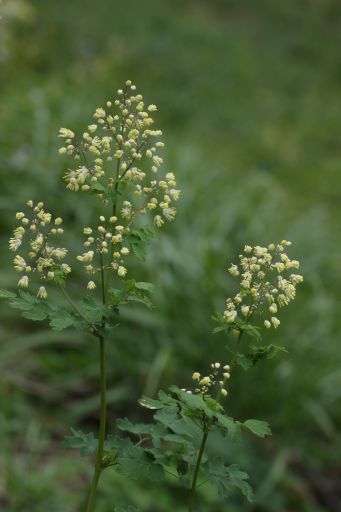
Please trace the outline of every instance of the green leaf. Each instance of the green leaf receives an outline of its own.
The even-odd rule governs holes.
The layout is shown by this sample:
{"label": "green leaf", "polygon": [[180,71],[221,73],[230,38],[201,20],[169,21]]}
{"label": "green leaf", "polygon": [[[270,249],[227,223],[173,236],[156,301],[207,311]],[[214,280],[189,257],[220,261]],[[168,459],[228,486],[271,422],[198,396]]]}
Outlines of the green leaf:
{"label": "green leaf", "polygon": [[[142,398],[138,400],[139,404],[143,407],[152,410],[162,409],[165,405],[166,404],[165,400],[158,400],[143,396]],[[169,396],[165,394],[167,398]],[[160,398],[160,393],[159,396]]]}
{"label": "green leaf", "polygon": [[0,289],[0,298],[9,299],[15,298],[17,296],[16,293],[2,289]]}
{"label": "green leaf", "polygon": [[287,352],[287,351],[284,347],[271,344],[263,346],[256,346],[250,347],[252,351],[250,354],[247,354],[247,357],[251,359],[254,365],[259,361],[263,359],[271,359],[275,357],[280,353]]}
{"label": "green leaf", "polygon": [[100,183],[97,181],[91,183],[91,190],[95,191],[96,192],[105,192],[106,188]]}
{"label": "green leaf", "polygon": [[148,282],[136,282],[135,285],[136,288],[141,290],[148,291],[146,292],[152,293],[154,289],[155,288],[153,284]]}
{"label": "green leaf", "polygon": [[253,366],[253,362],[252,359],[249,358],[248,355],[243,355],[245,354],[238,353],[237,356],[237,364],[242,367],[245,371],[249,369]]}
{"label": "green leaf", "polygon": [[131,244],[132,250],[135,256],[141,261],[145,261],[146,255],[145,251],[142,245],[136,243],[132,243],[134,244]]}
{"label": "green leaf", "polygon": [[85,297],[82,301],[80,305],[80,309],[82,313],[90,324],[97,324],[101,323],[103,317],[109,316],[109,311],[107,307],[101,302],[91,297]]}
{"label": "green leaf", "polygon": [[263,438],[267,435],[271,435],[271,431],[268,423],[263,421],[253,419],[249,419],[240,425],[247,429],[255,435],[259,437]]}
{"label": "green leaf", "polygon": [[156,235],[155,231],[147,227],[143,227],[138,229],[132,229],[125,239],[125,243],[129,246],[137,258],[143,261],[145,260],[145,245]]}
{"label": "green leaf", "polygon": [[154,458],[145,451],[142,447],[135,446],[131,446],[118,456],[117,460],[118,462],[117,471],[133,480],[149,480],[155,482],[162,480],[164,477],[164,471],[162,466],[154,461]]}
{"label": "green leaf", "polygon": [[149,298],[143,295],[138,295],[130,293],[126,298],[126,301],[129,302],[136,302],[141,303],[145,305],[151,309],[154,306]]}
{"label": "green leaf", "polygon": [[237,318],[234,323],[236,324],[239,330],[244,332],[246,334],[257,339],[258,341],[261,340],[260,328],[251,324],[247,322],[243,319],[241,318]]}
{"label": "green leaf", "polygon": [[240,471],[238,465],[230,465],[227,469],[229,480],[231,485],[238,488],[241,492],[247,499],[250,503],[254,501],[254,495],[251,486],[246,481],[248,477],[247,473]]}
{"label": "green leaf", "polygon": [[[162,409],[160,409],[155,413],[154,418],[157,422],[158,421],[171,430],[176,434],[183,436],[192,440],[196,440],[200,439],[202,432],[200,428],[197,425],[190,417],[180,414],[178,408],[174,406],[167,406]],[[187,439],[184,439],[184,444],[187,443]]]}
{"label": "green leaf", "polygon": [[221,326],[215,327],[213,330],[213,334],[220,333],[218,332],[226,331],[228,329],[228,325],[223,325]]}
{"label": "green leaf", "polygon": [[251,352],[244,354],[238,354],[237,359],[237,364],[245,370],[247,370],[256,364],[260,361],[264,359],[271,359],[275,357],[280,353],[287,352],[285,348],[280,346],[269,344],[270,345],[258,346],[250,346]]}
{"label": "green leaf", "polygon": [[50,314],[50,325],[54,330],[59,331],[60,331],[74,324],[74,317],[66,310],[60,309],[55,312]]}
{"label": "green leaf", "polygon": [[131,440],[127,437],[121,437],[117,435],[109,435],[105,442],[105,451],[110,452],[114,452],[118,455],[122,455],[129,447],[134,446]]}
{"label": "green leaf", "polygon": [[30,319],[34,321],[41,321],[47,318],[48,314],[48,309],[42,305],[38,304],[34,306],[30,310],[26,311],[22,314],[22,316],[28,319]]}
{"label": "green leaf", "polygon": [[92,453],[96,451],[98,443],[98,441],[94,436],[93,432],[86,434],[81,431],[71,428],[72,434],[71,436],[66,436],[62,444],[63,448],[68,448],[79,449],[81,456],[85,456]]}
{"label": "green leaf", "polygon": [[22,311],[22,316],[29,319],[36,321],[40,321],[46,319],[48,315],[50,307],[48,301],[44,300],[40,300],[35,296],[27,292],[20,290],[19,295],[9,299],[9,303],[12,308],[18,309]]}
{"label": "green leaf", "polygon": [[171,386],[169,389],[177,395],[182,403],[191,411],[204,413],[207,417],[212,418],[218,410],[222,408],[219,403],[212,399],[208,402],[205,401],[202,395],[196,394],[190,394],[186,392],[181,390],[176,386]]}
{"label": "green leaf", "polygon": [[24,311],[32,309],[35,304],[39,303],[38,299],[34,296],[27,292],[19,291],[19,296],[14,297],[16,298],[11,299],[9,303],[10,303],[11,307]]}
{"label": "green leaf", "polygon": [[141,424],[143,423],[134,424],[127,418],[123,418],[125,419],[119,419],[115,422],[117,426],[120,430],[129,432],[138,435],[142,434],[151,433],[153,429],[154,425],[152,424]]}
{"label": "green leaf", "polygon": [[234,440],[237,439],[240,433],[240,427],[239,425],[234,419],[223,414],[218,413],[216,415],[218,422],[218,426],[222,428],[230,437],[230,438]]}
{"label": "green leaf", "polygon": [[217,489],[220,496],[225,499],[231,495],[235,487],[239,489],[247,498],[249,501],[253,501],[253,493],[251,487],[246,481],[249,475],[239,470],[238,466],[234,465],[229,466],[225,466],[222,457],[217,457],[212,459],[211,458],[203,468],[208,479]]}

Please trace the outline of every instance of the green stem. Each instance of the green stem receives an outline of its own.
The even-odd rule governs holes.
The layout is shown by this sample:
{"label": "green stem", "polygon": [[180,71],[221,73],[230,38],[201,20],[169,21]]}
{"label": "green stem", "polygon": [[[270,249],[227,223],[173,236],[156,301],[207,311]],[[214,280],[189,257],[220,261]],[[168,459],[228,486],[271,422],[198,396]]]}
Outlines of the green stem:
{"label": "green stem", "polygon": [[103,469],[102,462],[106,430],[106,383],[105,352],[105,341],[103,336],[100,336],[99,340],[100,352],[100,413],[98,446],[96,458],[95,468],[90,488],[87,505],[86,512],[93,512],[94,510],[98,484],[101,473]]}
{"label": "green stem", "polygon": [[195,492],[197,484],[197,481],[199,473],[201,462],[204,452],[209,432],[209,430],[205,430],[203,436],[199,451],[197,460],[194,472],[193,477],[191,488],[189,494],[188,512],[193,512],[193,505]]}
{"label": "green stem", "polygon": [[[210,429],[211,429],[213,420],[211,418],[207,424],[205,428],[196,463],[193,476],[192,483],[189,494],[188,512],[193,512],[193,507],[194,497],[197,486],[197,481],[200,469],[200,467]],[[230,368],[230,372],[235,367],[237,360],[238,352],[240,345],[243,331],[239,331],[239,334],[237,339],[235,351],[231,359]],[[216,397],[216,401],[219,402],[221,398],[222,393],[220,388],[217,393]],[[224,385],[226,381],[224,378]]]}
{"label": "green stem", "polygon": [[[102,461],[103,457],[106,432],[106,414],[107,410],[106,397],[106,363],[105,340],[102,334],[99,337],[100,363],[100,413],[99,424],[98,445],[94,472],[90,488],[87,505],[86,512],[93,512],[94,510],[98,484],[100,476],[103,470]],[[103,304],[106,304],[106,296],[104,284],[104,270],[102,253],[100,253],[101,276],[102,298]],[[102,316],[102,328],[106,319]]]}

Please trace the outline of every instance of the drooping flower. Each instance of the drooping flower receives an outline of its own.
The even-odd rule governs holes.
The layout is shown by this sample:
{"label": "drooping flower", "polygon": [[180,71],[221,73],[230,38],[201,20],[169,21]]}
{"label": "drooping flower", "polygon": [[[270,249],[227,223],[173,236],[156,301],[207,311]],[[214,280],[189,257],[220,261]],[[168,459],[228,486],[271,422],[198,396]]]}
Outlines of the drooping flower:
{"label": "drooping flower", "polygon": [[40,286],[39,291],[38,289],[37,297],[42,299],[46,299],[48,296],[47,292],[44,286]]}
{"label": "drooping flower", "polygon": [[29,279],[26,275],[22,277],[18,282],[18,286],[23,288],[27,288],[29,283]]}

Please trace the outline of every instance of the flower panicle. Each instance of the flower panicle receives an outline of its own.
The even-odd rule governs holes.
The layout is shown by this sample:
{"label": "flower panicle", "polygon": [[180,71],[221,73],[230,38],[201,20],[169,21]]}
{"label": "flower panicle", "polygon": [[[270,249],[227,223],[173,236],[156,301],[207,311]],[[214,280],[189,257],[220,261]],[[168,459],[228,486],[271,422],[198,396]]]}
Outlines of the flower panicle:
{"label": "flower panicle", "polygon": [[[55,235],[61,235],[65,232],[61,226],[63,222],[61,217],[53,218],[51,213],[45,211],[43,202],[34,203],[30,199],[26,204],[27,208],[27,212],[16,212],[16,218],[20,225],[13,230],[13,235],[9,241],[9,247],[11,251],[16,252],[20,248],[24,255],[16,254],[13,261],[15,271],[25,274],[18,281],[19,288],[28,288],[30,281],[30,276],[35,273],[42,282],[57,280],[63,280],[71,271],[71,267],[61,261],[67,256],[68,252],[66,248],[53,246],[50,239]],[[45,286],[41,285],[37,293],[38,298],[47,298],[47,293]]]}
{"label": "flower panicle", "polygon": [[303,282],[303,276],[291,271],[299,269],[299,261],[290,259],[285,250],[293,244],[289,241],[283,239],[279,244],[271,243],[266,247],[245,245],[243,253],[239,255],[239,264],[232,263],[228,269],[231,276],[240,280],[240,289],[236,295],[227,299],[223,319],[227,323],[238,330],[238,319],[249,321],[256,313],[265,312],[270,316],[263,321],[266,328],[278,328],[280,324],[277,314],[279,309],[288,305],[296,296],[296,286]]}
{"label": "flower panicle", "polygon": [[216,362],[211,364],[211,372],[207,375],[202,375],[196,371],[192,374],[192,380],[197,383],[197,387],[194,388],[194,390],[188,389],[182,389],[190,394],[199,394],[204,395],[211,394],[214,388],[218,388],[218,393],[224,397],[228,396],[229,392],[227,385],[228,380],[229,382],[231,368],[229,364],[223,364]]}
{"label": "flower panicle", "polygon": [[[97,228],[83,227],[83,233],[86,237],[84,245],[87,249],[87,251],[77,256],[77,260],[84,264],[84,270],[92,276],[102,271],[102,267],[94,264],[95,257],[99,255],[103,262],[103,255],[108,255],[107,262],[104,269],[113,270],[121,278],[125,277],[128,271],[125,265],[125,260],[131,252],[126,242],[126,238],[130,232],[129,226],[124,226],[117,224],[117,216],[112,216],[108,219],[102,215],[99,218],[99,222]],[[89,281],[87,288],[93,291],[96,287],[94,281]],[[124,202],[126,209],[131,204],[126,201]]]}
{"label": "flower panicle", "polygon": [[123,88],[117,90],[116,98],[107,102],[105,108],[98,106],[93,115],[94,121],[88,125],[87,129],[78,139],[72,129],[60,128],[59,136],[64,142],[58,153],[72,156],[77,164],[75,168],[68,170],[64,177],[67,188],[73,191],[91,191],[96,193],[99,198],[106,202],[115,195],[120,184],[126,183],[131,192],[131,198],[127,197],[120,206],[117,215],[121,223],[131,223],[138,214],[152,213],[154,225],[159,228],[167,221],[175,219],[176,211],[174,204],[180,196],[180,190],[176,188],[175,174],[169,171],[163,179],[156,178],[164,159],[160,154],[164,147],[161,130],[155,129],[153,116],[157,109],[155,104],[146,105],[142,95],[137,93],[136,86],[128,79]]}

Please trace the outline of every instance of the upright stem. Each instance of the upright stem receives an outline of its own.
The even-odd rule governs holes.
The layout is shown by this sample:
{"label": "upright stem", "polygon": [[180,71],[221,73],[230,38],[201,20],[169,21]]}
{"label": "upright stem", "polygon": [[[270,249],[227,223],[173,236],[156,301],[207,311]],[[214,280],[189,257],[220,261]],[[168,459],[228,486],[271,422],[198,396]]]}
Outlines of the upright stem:
{"label": "upright stem", "polygon": [[193,477],[191,488],[189,494],[188,512],[193,512],[193,506],[194,496],[196,488],[202,457],[204,453],[205,448],[209,432],[210,431],[206,430],[203,435],[202,441],[200,447],[196,464],[194,472]]}
{"label": "upright stem", "polygon": [[94,510],[96,496],[98,483],[102,470],[102,462],[106,430],[106,387],[105,346],[105,340],[103,336],[100,336],[99,340],[100,354],[100,409],[99,432],[99,436],[97,453],[95,467],[87,504],[86,512],[93,512]]}
{"label": "upright stem", "polygon": [[[100,413],[99,424],[98,445],[96,459],[95,468],[90,488],[87,505],[86,512],[93,512],[94,510],[97,491],[98,482],[103,469],[102,462],[104,449],[104,445],[106,433],[106,411],[107,407],[106,402],[106,365],[105,342],[104,336],[100,334],[99,339],[100,361]],[[102,253],[100,253],[101,276],[102,300],[103,304],[106,304],[106,297],[104,279],[104,269]],[[102,316],[102,328],[104,325],[106,319]]]}

